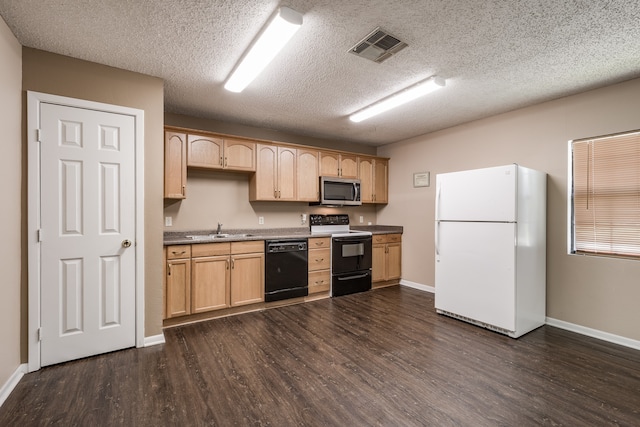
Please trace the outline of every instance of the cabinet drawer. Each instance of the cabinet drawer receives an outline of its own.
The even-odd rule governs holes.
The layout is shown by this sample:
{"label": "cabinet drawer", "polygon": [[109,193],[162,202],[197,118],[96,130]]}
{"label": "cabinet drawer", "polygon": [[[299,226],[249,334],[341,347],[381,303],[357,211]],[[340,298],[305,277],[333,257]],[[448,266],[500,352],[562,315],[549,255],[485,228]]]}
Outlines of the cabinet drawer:
{"label": "cabinet drawer", "polygon": [[316,249],[308,251],[308,267],[309,271],[314,271],[328,269],[330,268],[330,247],[325,249]]}
{"label": "cabinet drawer", "polygon": [[309,250],[315,249],[326,248],[330,248],[331,240],[329,237],[324,237],[320,238],[309,238],[308,241],[308,246]]}
{"label": "cabinet drawer", "polygon": [[190,258],[191,254],[191,245],[172,245],[166,247],[167,253],[167,259],[173,259]]}
{"label": "cabinet drawer", "polygon": [[385,234],[379,234],[377,235],[373,235],[372,238],[372,243],[375,244],[386,243],[387,241],[387,235]]}
{"label": "cabinet drawer", "polygon": [[265,243],[263,239],[258,241],[249,241],[235,242],[231,242],[231,254],[236,254],[255,253],[259,252],[263,253],[265,249]]}
{"label": "cabinet drawer", "polygon": [[308,284],[309,294],[326,291],[330,289],[331,278],[329,270],[321,270],[317,271],[309,272],[308,280]]}
{"label": "cabinet drawer", "polygon": [[400,234],[388,234],[387,237],[387,243],[391,243],[400,242],[402,238],[402,235]]}
{"label": "cabinet drawer", "polygon": [[372,242],[373,244],[388,243],[393,243],[400,242],[402,238],[402,234],[380,234],[376,235],[373,235],[373,239]]}
{"label": "cabinet drawer", "polygon": [[222,242],[220,243],[208,243],[196,244],[192,245],[192,257],[216,256],[221,255],[229,255],[230,251],[230,242]]}

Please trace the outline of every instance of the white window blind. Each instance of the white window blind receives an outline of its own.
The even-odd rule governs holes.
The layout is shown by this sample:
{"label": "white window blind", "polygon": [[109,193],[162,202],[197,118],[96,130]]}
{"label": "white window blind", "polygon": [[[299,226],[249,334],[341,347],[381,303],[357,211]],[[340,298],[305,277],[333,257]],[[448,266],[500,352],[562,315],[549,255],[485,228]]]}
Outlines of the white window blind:
{"label": "white window blind", "polygon": [[572,193],[573,223],[573,253],[581,253],[636,257],[640,257],[640,131],[623,134],[573,141],[572,148],[573,189]]}

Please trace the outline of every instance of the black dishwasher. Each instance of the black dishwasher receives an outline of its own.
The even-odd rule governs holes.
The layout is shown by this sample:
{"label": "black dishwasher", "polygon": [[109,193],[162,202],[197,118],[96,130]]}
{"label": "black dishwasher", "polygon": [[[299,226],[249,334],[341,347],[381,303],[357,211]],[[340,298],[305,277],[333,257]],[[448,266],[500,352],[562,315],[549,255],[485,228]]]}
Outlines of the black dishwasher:
{"label": "black dishwasher", "polygon": [[282,300],[290,298],[300,297],[308,295],[308,250],[307,239],[283,239],[279,240],[265,240],[265,302]]}

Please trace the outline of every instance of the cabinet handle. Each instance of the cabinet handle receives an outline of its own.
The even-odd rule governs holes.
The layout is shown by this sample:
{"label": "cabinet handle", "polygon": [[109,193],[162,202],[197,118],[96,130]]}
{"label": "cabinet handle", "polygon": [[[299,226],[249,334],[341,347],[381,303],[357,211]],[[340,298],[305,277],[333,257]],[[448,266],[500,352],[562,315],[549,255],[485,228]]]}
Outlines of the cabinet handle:
{"label": "cabinet handle", "polygon": [[219,161],[220,166],[224,166],[223,159],[223,158],[221,155]]}
{"label": "cabinet handle", "polygon": [[229,270],[229,261],[227,260],[225,261],[226,269]]}
{"label": "cabinet handle", "polygon": [[231,259],[231,269],[234,269],[235,267],[235,261],[232,257]]}
{"label": "cabinet handle", "polygon": [[316,281],[315,283],[316,285],[323,284],[324,282],[324,280],[319,280],[321,281]]}
{"label": "cabinet handle", "polygon": [[167,275],[170,276],[171,274],[171,264],[168,264],[168,270]]}
{"label": "cabinet handle", "polygon": [[319,259],[316,259],[316,262],[321,262],[325,259],[323,258]]}
{"label": "cabinet handle", "polygon": [[274,190],[274,199],[277,199],[277,190]]}
{"label": "cabinet handle", "polygon": [[180,252],[172,251],[173,256],[174,255],[181,255],[186,253],[186,251],[185,252],[184,250]]}
{"label": "cabinet handle", "polygon": [[182,196],[185,196],[185,192],[186,186],[184,185],[183,184],[181,190]]}
{"label": "cabinet handle", "polygon": [[316,242],[316,246],[323,246],[325,242],[323,241],[319,242]]}
{"label": "cabinet handle", "polygon": [[224,167],[227,167],[227,160],[228,160],[226,156],[224,159]]}

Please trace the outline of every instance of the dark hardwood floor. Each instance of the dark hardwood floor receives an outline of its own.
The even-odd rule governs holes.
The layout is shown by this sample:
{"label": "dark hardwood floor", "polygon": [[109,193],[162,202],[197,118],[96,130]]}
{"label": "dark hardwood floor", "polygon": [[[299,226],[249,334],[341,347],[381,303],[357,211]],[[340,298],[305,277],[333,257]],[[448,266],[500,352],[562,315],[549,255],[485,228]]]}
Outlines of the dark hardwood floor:
{"label": "dark hardwood floor", "polygon": [[538,329],[516,340],[434,313],[433,295],[400,286],[364,293],[235,316],[165,330],[166,345],[126,350],[50,367],[25,376],[0,409],[0,426],[62,425],[67,426],[173,426],[228,425],[318,426],[526,426],[530,425],[569,426],[640,425],[640,352],[547,326]]}

